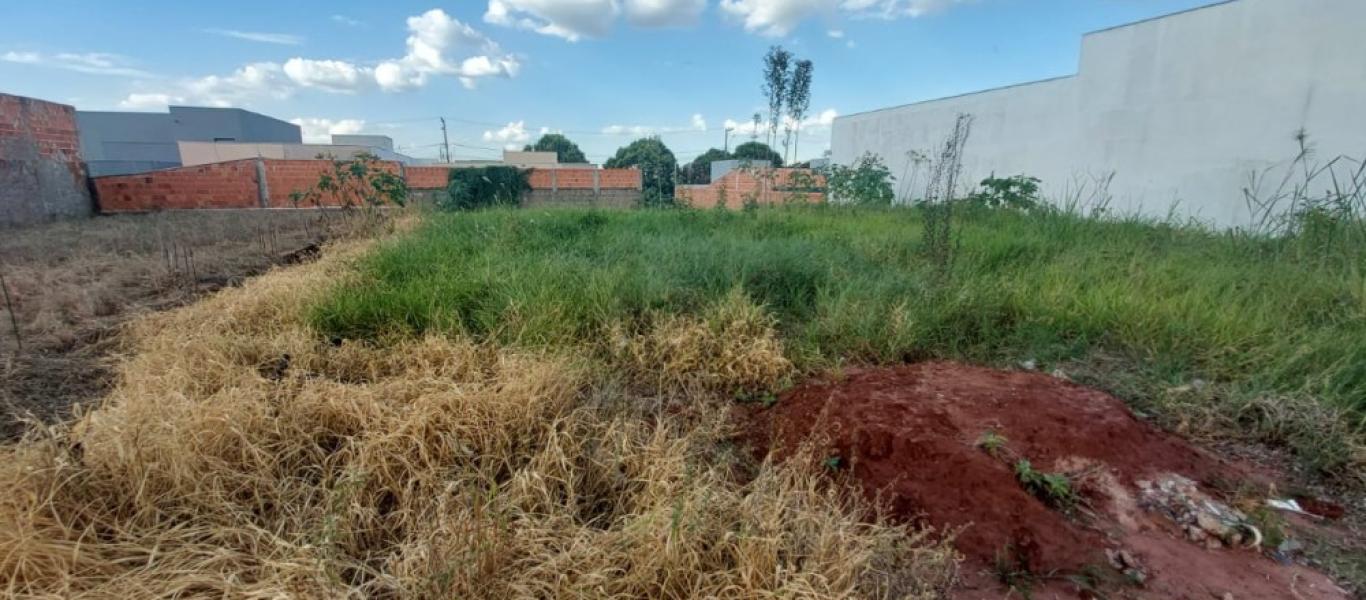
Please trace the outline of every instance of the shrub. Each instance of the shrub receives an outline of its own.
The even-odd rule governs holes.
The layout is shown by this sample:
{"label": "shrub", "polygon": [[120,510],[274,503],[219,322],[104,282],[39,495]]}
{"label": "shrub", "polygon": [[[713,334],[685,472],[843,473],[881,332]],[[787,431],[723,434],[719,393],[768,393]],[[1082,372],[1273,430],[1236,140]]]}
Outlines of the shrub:
{"label": "shrub", "polygon": [[1040,178],[1022,175],[1005,178],[997,178],[994,174],[980,183],[981,189],[967,198],[970,202],[992,208],[1006,208],[1024,210],[1036,208],[1040,203],[1039,190]]}
{"label": "shrub", "polygon": [[470,210],[498,206],[515,206],[519,203],[522,193],[530,189],[529,180],[529,172],[515,167],[495,166],[467,169],[451,169],[448,186],[448,196],[442,203],[442,207],[448,210]]}
{"label": "shrub", "polygon": [[851,166],[833,165],[828,180],[829,192],[835,202],[839,202],[873,206],[889,206],[892,202],[894,194],[891,182],[892,176],[880,157],[871,153],[866,153]]}

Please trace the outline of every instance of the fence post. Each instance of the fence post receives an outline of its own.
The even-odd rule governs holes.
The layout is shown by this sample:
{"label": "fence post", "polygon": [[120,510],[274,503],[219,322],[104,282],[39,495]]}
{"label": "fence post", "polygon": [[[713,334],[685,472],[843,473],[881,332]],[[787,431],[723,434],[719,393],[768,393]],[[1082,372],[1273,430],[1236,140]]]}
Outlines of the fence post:
{"label": "fence post", "polygon": [[255,162],[256,173],[258,181],[258,203],[260,208],[270,208],[270,200],[269,191],[264,160],[258,157]]}
{"label": "fence post", "polygon": [[592,170],[592,177],[594,198],[594,202],[601,203],[601,169],[595,169]]}

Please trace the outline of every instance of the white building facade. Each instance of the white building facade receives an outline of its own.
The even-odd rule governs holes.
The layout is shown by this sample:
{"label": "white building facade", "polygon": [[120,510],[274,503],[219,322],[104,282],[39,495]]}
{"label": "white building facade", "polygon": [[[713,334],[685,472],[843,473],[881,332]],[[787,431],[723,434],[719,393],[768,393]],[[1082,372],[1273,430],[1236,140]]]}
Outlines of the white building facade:
{"label": "white building facade", "polygon": [[[1023,174],[1041,178],[1043,195],[1054,202],[1106,203],[1112,211],[1160,217],[1175,214],[1223,227],[1250,225],[1262,212],[1245,192],[1256,174],[1265,184],[1251,195],[1263,199],[1283,178],[1300,149],[1297,138],[1302,131],[1314,152],[1309,162],[1322,165],[1340,155],[1359,160],[1366,158],[1366,53],[1360,41],[1366,29],[1366,0],[1235,0],[1088,34],[1083,38],[1079,72],[1075,75],[840,117],[833,124],[832,159],[847,166],[867,152],[881,156],[897,179],[899,199],[923,197],[929,167],[920,157],[933,157],[951,131],[958,114],[971,114],[975,121],[964,155],[962,182],[974,185],[985,177]],[[1339,171],[1351,170],[1345,160]]]}

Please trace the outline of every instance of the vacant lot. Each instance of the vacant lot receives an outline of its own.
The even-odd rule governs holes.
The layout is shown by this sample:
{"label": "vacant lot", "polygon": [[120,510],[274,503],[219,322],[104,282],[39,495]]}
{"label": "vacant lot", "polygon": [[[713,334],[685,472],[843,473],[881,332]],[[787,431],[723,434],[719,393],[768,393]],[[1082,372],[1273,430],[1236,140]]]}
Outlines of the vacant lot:
{"label": "vacant lot", "polygon": [[440,332],[522,347],[587,347],[596,357],[612,357],[614,336],[682,316],[705,317],[737,296],[774,321],[790,360],[807,373],[850,363],[890,364],[934,357],[1009,366],[1030,362],[1047,371],[1058,367],[1142,406],[1161,405],[1167,415],[1205,433],[1235,433],[1293,445],[1307,461],[1333,472],[1361,463],[1362,415],[1366,415],[1366,254],[1359,244],[1329,253],[1304,239],[1269,240],[1137,222],[1098,222],[1067,215],[982,211],[964,216],[950,274],[944,279],[920,253],[922,218],[917,211],[832,209],[763,210],[753,215],[696,211],[617,212],[496,212],[440,217],[416,235],[395,241],[364,262],[361,277],[313,310],[313,322],[326,334],[361,339]]}
{"label": "vacant lot", "polygon": [[[415,233],[335,244],[315,263],[284,269],[130,326],[117,380],[101,409],[2,449],[0,485],[17,491],[0,499],[0,573],[10,594],[204,596],[885,598],[998,597],[1028,591],[1116,590],[1120,596],[1167,597],[1258,586],[1248,597],[1345,598],[1323,575],[1268,559],[1280,544],[1243,548],[1296,527],[1263,507],[1281,483],[1258,467],[1220,459],[1128,412],[1120,399],[1064,380],[1092,382],[1184,432],[1281,444],[1338,483],[1361,478],[1366,301],[1359,245],[1324,245],[1309,235],[1274,240],[1131,222],[1101,223],[1058,213],[964,212],[952,263],[937,263],[922,253],[919,211],[806,208],[733,213],[688,211],[492,211],[432,216]],[[1192,496],[1173,472],[1199,481],[1199,492],[1255,515],[1226,526],[1191,517]],[[1040,372],[1014,373],[922,359],[951,359]],[[1328,532],[1323,542],[1351,548],[1350,535]],[[1137,508],[1138,494],[1169,512]],[[1361,566],[1346,553],[1341,572]]]}
{"label": "vacant lot", "polygon": [[137,315],[185,303],[209,291],[235,284],[289,258],[289,254],[318,242],[329,228],[315,212],[208,211],[105,217],[6,231],[0,237],[0,270],[9,298],[0,297],[0,434],[7,438],[19,432],[19,419],[30,416],[49,421],[64,415],[73,403],[88,403],[98,399],[112,382],[107,358],[116,344],[113,335],[118,325]]}

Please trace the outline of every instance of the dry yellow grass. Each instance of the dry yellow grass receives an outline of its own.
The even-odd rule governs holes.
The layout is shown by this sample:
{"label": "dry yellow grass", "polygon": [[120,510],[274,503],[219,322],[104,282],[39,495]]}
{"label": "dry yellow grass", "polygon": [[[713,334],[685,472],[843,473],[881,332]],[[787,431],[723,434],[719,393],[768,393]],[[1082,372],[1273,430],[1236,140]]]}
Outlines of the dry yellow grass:
{"label": "dry yellow grass", "polygon": [[[379,346],[327,343],[305,326],[306,305],[351,273],[349,264],[363,246],[336,246],[318,263],[277,271],[183,309],[143,319],[129,333],[135,353],[120,367],[119,384],[103,405],[69,424],[38,431],[0,451],[0,590],[10,596],[157,598],[161,597],[742,598],[937,597],[955,577],[955,557],[946,542],[885,521],[854,495],[827,483],[810,463],[752,465],[728,450],[725,404],[699,393],[674,397],[674,410],[651,409],[610,383],[609,369],[573,357],[587,352],[535,353],[442,338],[396,340]],[[626,338],[624,367],[636,382],[657,365],[657,383],[708,389],[734,384],[772,385],[789,370],[771,330],[734,304],[720,328],[667,320],[645,339]],[[690,348],[697,351],[679,363],[668,359]]]}

